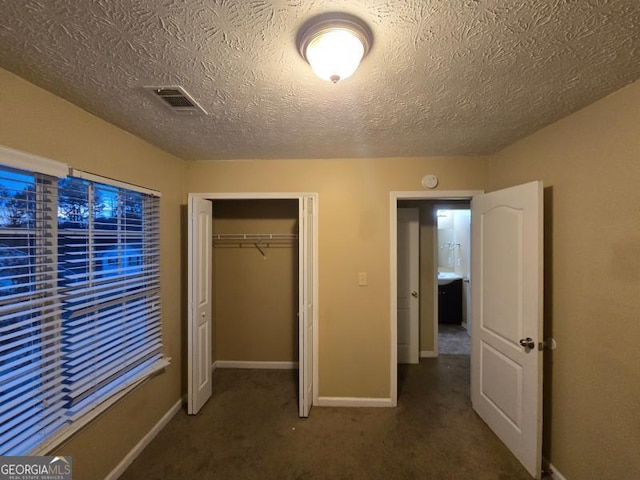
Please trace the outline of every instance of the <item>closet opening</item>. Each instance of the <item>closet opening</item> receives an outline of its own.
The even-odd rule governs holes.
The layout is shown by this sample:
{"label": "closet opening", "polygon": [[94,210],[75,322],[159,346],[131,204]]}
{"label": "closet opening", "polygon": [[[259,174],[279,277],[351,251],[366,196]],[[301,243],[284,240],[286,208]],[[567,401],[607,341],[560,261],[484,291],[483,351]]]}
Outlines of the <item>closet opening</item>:
{"label": "closet opening", "polygon": [[215,371],[222,368],[251,369],[259,375],[259,369],[280,370],[288,374],[281,379],[290,379],[292,408],[297,408],[299,417],[307,417],[317,393],[314,387],[317,376],[317,256],[317,194],[255,193],[222,193],[218,194],[189,194],[188,225],[188,282],[189,298],[188,341],[188,413],[196,415],[214,393]]}
{"label": "closet opening", "polygon": [[291,199],[226,200],[213,200],[212,240],[213,244],[212,257],[213,272],[212,291],[213,306],[212,317],[212,359],[216,368],[249,368],[294,369],[298,367],[299,350],[298,345],[298,201]]}

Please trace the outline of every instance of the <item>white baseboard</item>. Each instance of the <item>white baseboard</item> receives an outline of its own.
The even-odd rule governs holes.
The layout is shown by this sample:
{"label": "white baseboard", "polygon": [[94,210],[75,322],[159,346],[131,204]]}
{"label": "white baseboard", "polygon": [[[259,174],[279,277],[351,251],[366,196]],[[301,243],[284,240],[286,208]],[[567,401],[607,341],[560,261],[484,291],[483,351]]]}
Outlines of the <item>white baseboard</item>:
{"label": "white baseboard", "polygon": [[552,476],[551,475],[551,480],[567,480],[565,476],[562,475],[554,465],[550,463],[547,459],[543,458],[543,468],[546,470],[551,472]]}
{"label": "white baseboard", "polygon": [[420,351],[420,358],[434,358],[438,357],[438,355],[436,351],[430,350],[432,351]]}
{"label": "white baseboard", "polygon": [[375,398],[353,397],[324,397],[320,396],[314,404],[314,406],[325,407],[393,407],[391,398]]}
{"label": "white baseboard", "polygon": [[182,406],[183,400],[181,397],[166,413],[124,458],[107,476],[104,480],[117,480],[157,435],[180,410]]}
{"label": "white baseboard", "polygon": [[264,361],[266,362],[258,361],[231,361],[217,360],[212,366],[212,371],[218,368],[254,369],[298,369],[298,362],[280,361]]}

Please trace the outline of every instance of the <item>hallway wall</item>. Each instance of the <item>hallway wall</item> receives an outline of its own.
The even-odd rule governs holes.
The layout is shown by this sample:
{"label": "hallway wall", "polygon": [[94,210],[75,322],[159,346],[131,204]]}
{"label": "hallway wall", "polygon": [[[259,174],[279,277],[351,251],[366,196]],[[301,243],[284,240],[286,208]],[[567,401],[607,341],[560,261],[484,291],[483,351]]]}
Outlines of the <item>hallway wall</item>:
{"label": "hallway wall", "polygon": [[501,151],[490,159],[490,188],[496,189],[534,180],[544,180],[545,191],[545,335],[556,337],[558,348],[553,352],[545,354],[545,454],[567,479],[631,479],[640,476],[640,426],[638,409],[640,394],[640,359],[638,343],[640,336],[640,212],[640,85],[639,81],[555,123]]}

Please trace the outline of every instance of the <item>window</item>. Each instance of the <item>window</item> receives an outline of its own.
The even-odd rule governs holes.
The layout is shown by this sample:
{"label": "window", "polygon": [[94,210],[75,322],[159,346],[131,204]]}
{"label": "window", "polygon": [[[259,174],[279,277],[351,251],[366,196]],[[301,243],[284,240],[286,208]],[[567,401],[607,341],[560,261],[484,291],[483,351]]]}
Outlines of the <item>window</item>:
{"label": "window", "polygon": [[0,455],[43,454],[42,449],[55,443],[79,428],[127,391],[167,364],[162,355],[159,286],[159,198],[151,192],[79,172],[61,179],[50,176],[0,166]]}
{"label": "window", "polygon": [[56,293],[57,262],[53,224],[52,220],[55,216],[55,178],[2,168],[0,172],[0,455],[22,454],[34,447],[37,439],[51,434],[65,423],[60,411],[63,400],[60,372],[62,361],[60,346],[60,303]]}

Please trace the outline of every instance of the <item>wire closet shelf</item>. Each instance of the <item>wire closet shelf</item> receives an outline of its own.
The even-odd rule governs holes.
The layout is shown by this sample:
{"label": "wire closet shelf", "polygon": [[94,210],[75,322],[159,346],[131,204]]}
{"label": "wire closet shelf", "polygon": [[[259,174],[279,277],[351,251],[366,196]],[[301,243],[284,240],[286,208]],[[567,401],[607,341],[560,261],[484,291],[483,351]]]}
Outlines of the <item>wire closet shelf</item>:
{"label": "wire closet shelf", "polygon": [[297,242],[298,234],[275,233],[265,234],[251,234],[247,233],[227,234],[213,233],[213,242],[214,246],[238,247],[249,246],[253,246],[266,258],[263,248],[291,246]]}

